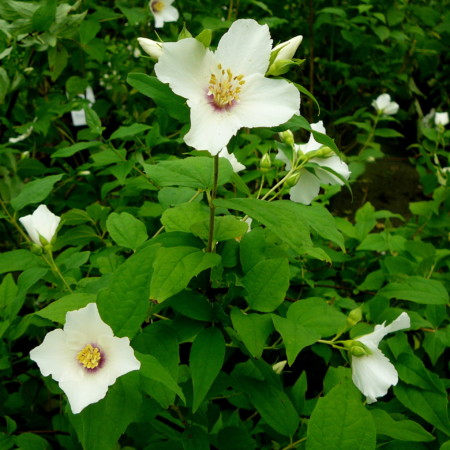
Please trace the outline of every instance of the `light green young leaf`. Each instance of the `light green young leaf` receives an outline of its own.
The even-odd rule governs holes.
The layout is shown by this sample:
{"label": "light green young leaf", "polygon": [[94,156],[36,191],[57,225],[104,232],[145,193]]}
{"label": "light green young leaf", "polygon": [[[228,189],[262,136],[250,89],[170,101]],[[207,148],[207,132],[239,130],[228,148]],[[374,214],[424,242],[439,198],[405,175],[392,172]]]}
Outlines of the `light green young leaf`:
{"label": "light green young leaf", "polygon": [[[215,217],[214,228],[214,241],[219,242],[236,238],[244,235],[248,230],[248,224],[234,216],[228,215],[226,216],[219,216]],[[208,218],[196,223],[191,226],[191,232],[206,241],[209,235],[209,216]]]}
{"label": "light green young leaf", "polygon": [[193,224],[205,220],[209,220],[209,211],[207,207],[201,204],[194,202],[190,203],[184,203],[166,210],[161,217],[161,223],[164,225],[167,232],[180,231],[187,232],[191,232],[191,228]]}

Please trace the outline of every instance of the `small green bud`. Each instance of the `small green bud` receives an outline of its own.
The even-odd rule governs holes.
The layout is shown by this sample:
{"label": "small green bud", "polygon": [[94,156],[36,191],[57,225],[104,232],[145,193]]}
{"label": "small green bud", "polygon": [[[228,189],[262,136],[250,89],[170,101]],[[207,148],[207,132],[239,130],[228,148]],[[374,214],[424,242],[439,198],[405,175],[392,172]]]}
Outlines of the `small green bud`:
{"label": "small green bud", "polygon": [[279,135],[280,140],[285,143],[293,147],[295,143],[294,136],[291,130],[285,130],[287,131],[280,132]]}
{"label": "small green bud", "polygon": [[184,39],[193,37],[191,33],[187,29],[185,24],[183,24],[183,27],[181,31],[178,36],[178,41]]}
{"label": "small green bud", "polygon": [[30,247],[30,251],[34,254],[38,255],[38,256],[42,255],[43,251],[42,247],[38,245],[35,243],[31,243]]}
{"label": "small green bud", "polygon": [[284,183],[284,187],[289,189],[297,184],[300,178],[301,173],[294,173],[287,177],[287,178]]}
{"label": "small green bud", "polygon": [[354,356],[360,357],[362,356],[366,356],[372,354],[372,352],[368,349],[366,345],[361,342],[357,340],[348,340],[342,342],[343,346]]}
{"label": "small green bud", "polygon": [[282,372],[288,361],[284,360],[274,364],[272,367],[273,370],[276,374],[281,375]]}
{"label": "small green bud", "polygon": [[269,153],[267,153],[263,155],[260,161],[260,169],[262,172],[266,172],[270,170],[272,166],[272,162]]}
{"label": "small green bud", "polygon": [[351,311],[350,312],[347,318],[347,325],[350,327],[352,327],[362,320],[362,312],[360,307],[359,307],[357,308],[356,308]]}
{"label": "small green bud", "polygon": [[322,158],[328,158],[335,155],[335,153],[332,149],[327,146],[323,146],[315,152],[315,157]]}

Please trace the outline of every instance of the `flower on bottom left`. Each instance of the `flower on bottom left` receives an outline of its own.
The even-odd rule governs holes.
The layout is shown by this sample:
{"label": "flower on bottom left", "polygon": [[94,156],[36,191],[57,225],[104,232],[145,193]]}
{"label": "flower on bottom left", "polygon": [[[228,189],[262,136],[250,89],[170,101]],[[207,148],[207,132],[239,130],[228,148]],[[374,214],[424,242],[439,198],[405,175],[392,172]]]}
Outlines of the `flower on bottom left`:
{"label": "flower on bottom left", "polygon": [[44,376],[51,375],[68,397],[71,409],[74,414],[81,412],[86,406],[97,402],[105,397],[109,386],[113,385],[117,378],[129,372],[140,369],[140,363],[135,356],[128,337],[119,338],[114,336],[111,327],[101,320],[96,303],[90,303],[84,308],[67,313],[64,328],[51,331],[45,337],[44,342],[30,352],[30,358],[37,363]]}

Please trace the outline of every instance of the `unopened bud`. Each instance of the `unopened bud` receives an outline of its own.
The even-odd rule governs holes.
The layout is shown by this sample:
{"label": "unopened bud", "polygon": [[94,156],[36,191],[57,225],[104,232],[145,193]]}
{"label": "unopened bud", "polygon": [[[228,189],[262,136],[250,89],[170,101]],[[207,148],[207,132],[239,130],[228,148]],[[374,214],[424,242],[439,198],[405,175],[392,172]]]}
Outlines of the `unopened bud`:
{"label": "unopened bud", "polygon": [[162,54],[163,49],[162,48],[162,44],[153,40],[145,38],[140,37],[139,36],[138,41],[142,49],[152,58],[156,60],[160,59],[159,58]]}
{"label": "unopened bud", "polygon": [[284,187],[289,189],[297,184],[300,178],[301,173],[294,173],[287,177],[287,178],[284,183]]}
{"label": "unopened bud", "polygon": [[356,308],[351,311],[350,312],[347,318],[347,324],[350,328],[351,327],[355,325],[362,320],[362,312],[360,307],[359,307],[357,308]]}
{"label": "unopened bud", "polygon": [[272,162],[269,153],[267,153],[263,155],[260,161],[260,169],[262,172],[266,172],[270,170],[272,165]]}
{"label": "unopened bud", "polygon": [[38,256],[42,255],[43,251],[42,247],[35,243],[31,243],[30,247],[30,251],[34,254],[38,255]]}
{"label": "unopened bud", "polygon": [[280,140],[285,143],[293,147],[295,143],[294,138],[294,136],[291,130],[285,130],[287,131],[280,132],[279,135]]}
{"label": "unopened bud", "polygon": [[[328,158],[335,155],[335,153],[332,149],[327,146],[324,146],[314,152],[314,156],[314,157],[319,158]],[[309,152],[312,153],[313,153],[313,152]]]}
{"label": "unopened bud", "polygon": [[349,340],[342,342],[345,348],[349,351],[351,355],[358,357],[371,355],[372,353],[368,347],[364,344],[361,342],[357,340]]}
{"label": "unopened bud", "polygon": [[274,55],[274,59],[272,62],[279,60],[285,60],[292,59],[295,53],[303,39],[303,36],[299,35],[294,37],[287,41],[281,43],[274,47],[271,52],[271,60]]}
{"label": "unopened bud", "polygon": [[276,374],[281,375],[282,372],[288,361],[284,360],[274,364],[272,367],[273,370]]}

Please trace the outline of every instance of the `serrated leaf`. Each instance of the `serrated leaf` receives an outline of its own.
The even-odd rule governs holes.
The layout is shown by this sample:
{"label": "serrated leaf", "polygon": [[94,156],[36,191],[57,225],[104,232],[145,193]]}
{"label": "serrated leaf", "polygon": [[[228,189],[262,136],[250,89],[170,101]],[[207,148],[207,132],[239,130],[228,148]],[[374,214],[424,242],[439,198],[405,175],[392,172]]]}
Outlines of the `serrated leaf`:
{"label": "serrated leaf", "polygon": [[192,409],[194,413],[205,398],[212,384],[219,373],[224,361],[225,351],[225,342],[222,334],[220,330],[214,327],[209,327],[201,331],[197,336],[192,345],[189,360],[189,364],[191,372],[193,387],[193,404]]}

